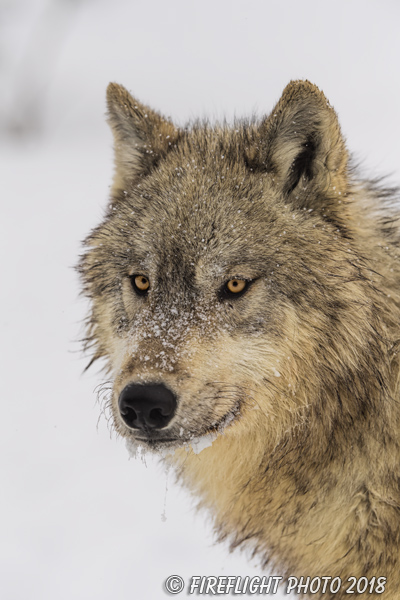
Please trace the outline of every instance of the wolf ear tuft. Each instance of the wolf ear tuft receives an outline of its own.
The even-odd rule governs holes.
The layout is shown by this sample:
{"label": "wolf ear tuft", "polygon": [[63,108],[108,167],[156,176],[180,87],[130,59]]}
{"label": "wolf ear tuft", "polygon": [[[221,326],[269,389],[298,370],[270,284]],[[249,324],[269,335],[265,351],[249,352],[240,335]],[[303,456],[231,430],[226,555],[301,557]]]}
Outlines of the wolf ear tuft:
{"label": "wolf ear tuft", "polygon": [[[271,114],[262,123],[259,131],[260,135],[259,157],[264,168],[273,173],[276,181],[288,198],[295,198],[300,202],[310,202],[310,198],[327,191],[328,187],[346,190],[348,156],[336,114],[323,93],[314,85],[307,81],[291,81],[284,90],[282,95]],[[309,195],[312,187],[313,194]]]}
{"label": "wolf ear tuft", "polygon": [[123,86],[115,83],[109,83],[107,90],[108,121],[114,136],[115,162],[115,172],[111,198],[115,201],[122,197],[122,192],[140,177],[149,173],[177,140],[179,135],[178,129],[170,121],[148,107],[135,100]]}

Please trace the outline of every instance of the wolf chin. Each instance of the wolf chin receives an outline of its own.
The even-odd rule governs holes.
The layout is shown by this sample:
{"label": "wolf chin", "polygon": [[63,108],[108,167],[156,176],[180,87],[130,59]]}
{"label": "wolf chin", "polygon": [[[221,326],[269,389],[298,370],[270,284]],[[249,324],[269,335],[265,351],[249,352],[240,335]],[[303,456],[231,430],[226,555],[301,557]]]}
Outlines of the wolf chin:
{"label": "wolf chin", "polygon": [[[180,478],[212,512],[219,539],[229,538],[232,547],[248,545],[261,560],[285,575],[308,576],[387,578],[384,599],[400,599],[400,482],[399,325],[400,321],[399,214],[395,191],[358,175],[349,158],[336,114],[321,90],[307,81],[291,81],[268,117],[234,122],[234,126],[196,122],[182,128],[136,100],[121,86],[113,83],[107,88],[108,117],[115,141],[115,172],[109,205],[102,223],[89,234],[79,266],[84,291],[91,301],[86,347],[92,348],[92,360],[105,359],[111,380],[109,403],[114,429],[131,444],[161,453],[166,448]],[[348,598],[343,591],[324,598]]]}

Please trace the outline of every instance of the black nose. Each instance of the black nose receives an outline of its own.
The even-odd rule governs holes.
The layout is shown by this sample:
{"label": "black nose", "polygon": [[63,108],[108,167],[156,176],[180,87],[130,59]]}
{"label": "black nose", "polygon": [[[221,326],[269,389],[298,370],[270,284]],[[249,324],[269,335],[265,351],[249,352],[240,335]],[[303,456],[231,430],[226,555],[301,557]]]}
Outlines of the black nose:
{"label": "black nose", "polygon": [[123,420],[130,428],[146,430],[151,429],[160,429],[166,426],[171,420],[175,412],[177,404],[176,398],[172,391],[162,384],[128,384],[122,391],[119,397],[118,403],[120,412]]}

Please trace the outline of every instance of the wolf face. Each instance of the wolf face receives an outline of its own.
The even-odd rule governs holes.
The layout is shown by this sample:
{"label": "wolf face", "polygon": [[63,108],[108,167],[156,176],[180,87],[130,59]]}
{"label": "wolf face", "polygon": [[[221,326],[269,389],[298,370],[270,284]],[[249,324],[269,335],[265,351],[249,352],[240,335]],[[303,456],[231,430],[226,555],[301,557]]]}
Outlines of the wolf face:
{"label": "wolf face", "polygon": [[365,317],[371,307],[354,300],[371,281],[349,239],[347,155],[335,114],[321,92],[309,82],[291,82],[269,117],[259,122],[239,122],[233,127],[198,124],[182,130],[133,99],[123,87],[111,83],[108,89],[109,121],[115,137],[116,169],[110,206],[102,224],[86,240],[87,251],[80,265],[86,291],[93,301],[89,338],[95,345],[95,358],[106,357],[113,379],[112,411],[117,432],[156,449],[162,444],[179,445],[210,432],[215,434],[229,421],[228,435],[236,429],[247,412],[262,410],[264,425],[274,443],[309,403],[310,369],[320,371],[317,389],[332,383],[330,362],[334,361],[335,376],[342,371],[344,377],[359,359],[360,333],[367,343],[372,335]]}

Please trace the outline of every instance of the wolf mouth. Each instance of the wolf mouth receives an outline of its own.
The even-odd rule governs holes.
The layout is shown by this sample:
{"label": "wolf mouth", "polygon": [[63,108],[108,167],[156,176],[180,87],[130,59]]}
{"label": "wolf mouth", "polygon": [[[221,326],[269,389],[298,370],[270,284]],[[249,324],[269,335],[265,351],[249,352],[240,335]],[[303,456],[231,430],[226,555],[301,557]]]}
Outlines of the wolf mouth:
{"label": "wolf mouth", "polygon": [[134,436],[134,441],[143,442],[150,445],[159,444],[176,444],[180,446],[183,446],[191,443],[192,441],[205,436],[214,434],[218,434],[218,428],[213,428],[200,433],[194,433],[189,437],[180,437],[180,436],[165,438],[157,436],[153,436],[143,437]]}
{"label": "wolf mouth", "polygon": [[224,432],[224,430],[239,418],[240,414],[240,401],[238,401],[236,406],[210,428],[199,432],[190,432],[185,436],[166,437],[150,435],[145,437],[133,436],[135,442],[142,442],[150,446],[159,445],[176,444],[178,447],[188,445],[199,440],[201,438],[215,436],[215,440],[218,435]]}
{"label": "wolf mouth", "polygon": [[184,443],[189,440],[182,440],[182,438],[171,438],[149,437],[138,437],[134,436],[135,441],[139,441],[149,443],[174,443],[178,441],[180,441]]}

